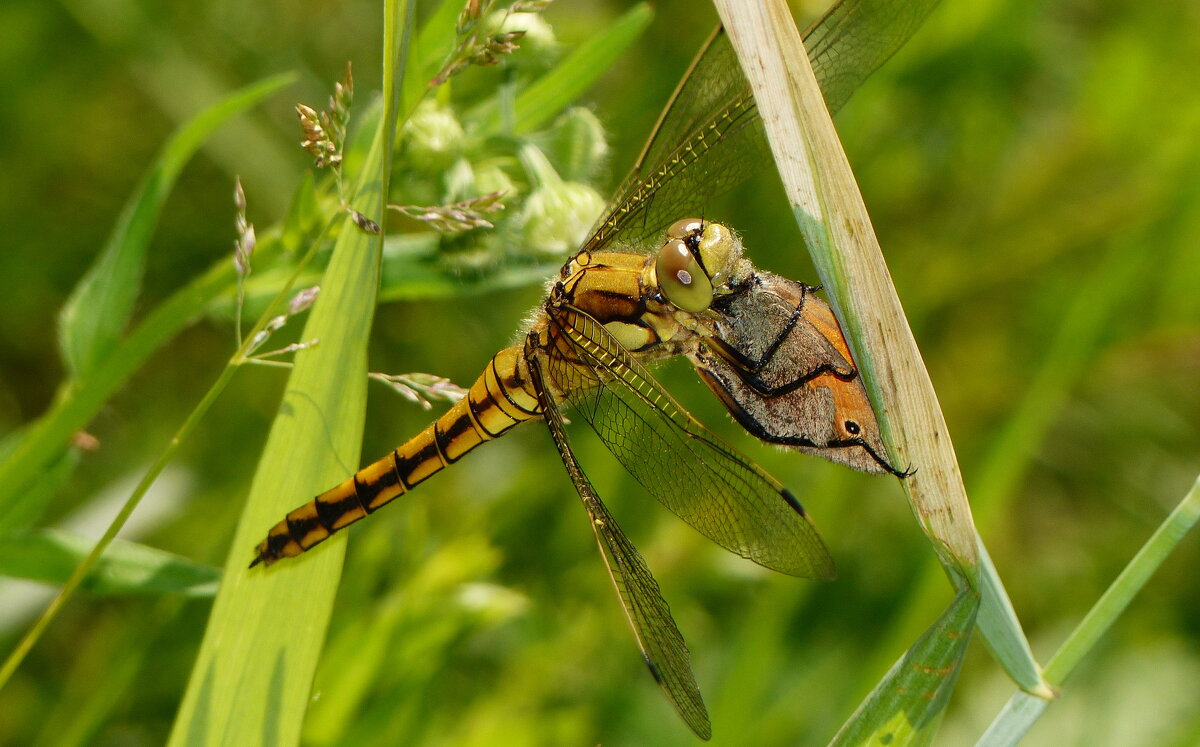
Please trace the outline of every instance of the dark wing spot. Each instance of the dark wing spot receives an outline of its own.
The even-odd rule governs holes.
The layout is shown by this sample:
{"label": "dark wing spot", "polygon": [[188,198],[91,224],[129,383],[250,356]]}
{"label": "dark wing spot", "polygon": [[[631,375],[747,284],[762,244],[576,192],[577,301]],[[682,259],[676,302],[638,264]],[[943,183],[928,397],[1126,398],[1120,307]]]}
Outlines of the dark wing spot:
{"label": "dark wing spot", "polygon": [[643,652],[643,659],[653,677],[657,683],[661,685],[664,683],[664,679],[660,671],[654,662]]}
{"label": "dark wing spot", "polygon": [[801,516],[806,516],[806,512],[800,503],[792,493],[785,488],[781,491],[781,495],[784,499],[794,511]]}

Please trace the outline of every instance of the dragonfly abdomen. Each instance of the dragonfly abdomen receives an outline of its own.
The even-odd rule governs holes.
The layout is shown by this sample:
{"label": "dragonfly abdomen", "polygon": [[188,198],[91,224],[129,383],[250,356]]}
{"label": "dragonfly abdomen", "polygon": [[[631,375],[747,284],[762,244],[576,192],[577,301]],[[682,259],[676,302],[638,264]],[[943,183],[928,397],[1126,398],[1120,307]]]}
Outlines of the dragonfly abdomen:
{"label": "dragonfly abdomen", "polygon": [[256,557],[252,564],[270,564],[281,558],[299,555],[345,527],[372,513],[456,461],[481,444],[499,437],[516,425],[541,415],[536,396],[528,377],[521,346],[513,346],[497,353],[463,399],[421,432],[383,458],[363,468],[346,480],[292,511],[272,528],[256,549]]}

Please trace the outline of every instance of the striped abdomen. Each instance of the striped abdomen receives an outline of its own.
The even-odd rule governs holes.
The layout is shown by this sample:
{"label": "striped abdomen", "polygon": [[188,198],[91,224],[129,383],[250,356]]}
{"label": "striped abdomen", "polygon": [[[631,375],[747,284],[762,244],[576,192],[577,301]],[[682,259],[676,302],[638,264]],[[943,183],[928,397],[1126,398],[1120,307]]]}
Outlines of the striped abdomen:
{"label": "striped abdomen", "polygon": [[519,423],[540,416],[540,408],[522,360],[524,346],[513,346],[497,353],[465,397],[427,428],[383,458],[364,468],[340,484],[293,511],[273,527],[256,549],[256,557],[251,566],[297,555],[309,549],[341,529],[373,512],[457,460],[480,444],[498,437]]}

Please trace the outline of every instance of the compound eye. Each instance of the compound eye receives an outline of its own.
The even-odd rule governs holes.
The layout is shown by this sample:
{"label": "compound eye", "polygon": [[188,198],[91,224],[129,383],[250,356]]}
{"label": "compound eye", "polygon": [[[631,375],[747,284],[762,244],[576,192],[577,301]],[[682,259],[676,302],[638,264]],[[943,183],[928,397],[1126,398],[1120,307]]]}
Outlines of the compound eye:
{"label": "compound eye", "polygon": [[659,287],[673,304],[685,311],[698,312],[708,308],[712,301],[713,293],[711,282],[689,250],[684,241],[676,239],[665,243],[658,255],[656,262],[656,274]]}
{"label": "compound eye", "polygon": [[702,231],[704,226],[704,221],[696,218],[691,218],[678,221],[671,225],[667,230],[667,235],[668,239],[686,239]]}

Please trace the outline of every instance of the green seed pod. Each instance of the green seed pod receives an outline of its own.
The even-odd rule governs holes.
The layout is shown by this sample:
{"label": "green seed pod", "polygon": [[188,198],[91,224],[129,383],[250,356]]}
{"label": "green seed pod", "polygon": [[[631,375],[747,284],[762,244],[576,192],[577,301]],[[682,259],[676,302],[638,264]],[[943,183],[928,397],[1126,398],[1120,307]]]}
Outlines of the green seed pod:
{"label": "green seed pod", "polygon": [[522,213],[525,240],[530,250],[538,254],[549,256],[564,256],[578,248],[605,206],[604,198],[594,189],[587,184],[560,181],[556,186],[542,186],[534,190],[526,201]]}
{"label": "green seed pod", "polygon": [[420,104],[404,128],[407,162],[413,170],[426,175],[435,175],[447,169],[462,156],[465,134],[462,126],[449,108],[441,106],[435,101],[428,100]]}
{"label": "green seed pod", "polygon": [[515,13],[499,12],[491,15],[486,22],[487,34],[491,35],[524,31],[524,35],[515,41],[520,48],[513,53],[505,56],[505,63],[522,72],[540,73],[549,68],[560,56],[560,45],[551,27],[539,13],[519,12]]}
{"label": "green seed pod", "polygon": [[551,159],[558,167],[563,178],[572,181],[591,181],[610,153],[603,126],[593,112],[583,107],[571,107],[559,118],[551,130],[547,149]]}

